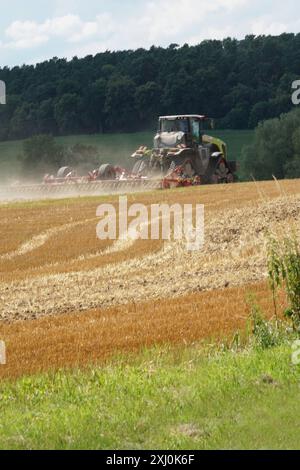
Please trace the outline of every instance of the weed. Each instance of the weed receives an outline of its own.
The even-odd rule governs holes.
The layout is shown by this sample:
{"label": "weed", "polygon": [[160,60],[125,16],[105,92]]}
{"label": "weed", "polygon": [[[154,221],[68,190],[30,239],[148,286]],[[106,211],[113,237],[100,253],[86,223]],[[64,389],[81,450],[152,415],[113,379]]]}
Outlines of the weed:
{"label": "weed", "polygon": [[249,296],[248,300],[248,304],[250,308],[251,330],[252,336],[250,336],[249,342],[253,344],[259,348],[264,349],[270,348],[278,345],[282,343],[285,337],[285,329],[283,324],[277,320],[267,320],[264,316],[261,307],[258,305],[253,296]]}
{"label": "weed", "polygon": [[276,314],[276,293],[279,287],[284,287],[286,292],[289,303],[288,307],[285,311],[285,316],[292,320],[294,330],[300,332],[300,250],[299,243],[295,234],[291,237],[288,237],[281,241],[276,240],[273,238],[269,240],[268,259],[268,270],[270,286],[273,294],[275,310]]}

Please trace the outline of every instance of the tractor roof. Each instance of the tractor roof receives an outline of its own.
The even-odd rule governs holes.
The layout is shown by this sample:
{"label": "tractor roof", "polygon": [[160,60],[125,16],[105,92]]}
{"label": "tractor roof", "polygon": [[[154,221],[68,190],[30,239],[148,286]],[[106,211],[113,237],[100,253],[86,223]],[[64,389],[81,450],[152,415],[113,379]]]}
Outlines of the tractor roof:
{"label": "tractor roof", "polygon": [[200,120],[204,120],[208,119],[208,117],[204,115],[175,115],[171,116],[160,116],[159,119],[161,120],[165,119],[166,120],[171,120],[182,119],[191,118]]}

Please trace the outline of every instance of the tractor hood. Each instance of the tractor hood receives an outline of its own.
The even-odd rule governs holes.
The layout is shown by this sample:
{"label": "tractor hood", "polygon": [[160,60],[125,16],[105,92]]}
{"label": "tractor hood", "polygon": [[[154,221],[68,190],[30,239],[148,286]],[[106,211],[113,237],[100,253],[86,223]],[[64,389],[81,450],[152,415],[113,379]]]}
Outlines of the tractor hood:
{"label": "tractor hood", "polygon": [[183,141],[184,137],[184,132],[176,131],[178,132],[162,132],[157,134],[154,139],[154,147],[157,148],[173,148],[175,147]]}

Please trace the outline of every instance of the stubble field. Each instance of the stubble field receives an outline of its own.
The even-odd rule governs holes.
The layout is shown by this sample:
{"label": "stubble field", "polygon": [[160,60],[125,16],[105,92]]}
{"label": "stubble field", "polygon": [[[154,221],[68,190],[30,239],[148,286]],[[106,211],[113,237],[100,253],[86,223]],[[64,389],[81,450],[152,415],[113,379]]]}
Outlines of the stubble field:
{"label": "stubble field", "polygon": [[[300,180],[282,182],[246,183],[181,189],[128,195],[128,203],[141,202],[148,206],[156,202],[205,204],[205,245],[202,251],[188,252],[182,243],[155,241],[100,241],[96,236],[96,209],[101,202],[112,202],[117,208],[118,196],[7,204],[0,205],[0,339],[6,341],[8,364],[0,368],[0,377],[14,377],[63,367],[102,362],[122,352],[136,352],[148,346],[167,344],[187,345],[195,342],[229,338],[236,330],[244,328],[249,318],[247,295],[254,293],[266,312],[272,315],[272,301],[266,281],[266,247],[268,234],[275,233],[279,236],[289,230],[298,230],[300,218]],[[283,295],[279,301],[285,302]]]}

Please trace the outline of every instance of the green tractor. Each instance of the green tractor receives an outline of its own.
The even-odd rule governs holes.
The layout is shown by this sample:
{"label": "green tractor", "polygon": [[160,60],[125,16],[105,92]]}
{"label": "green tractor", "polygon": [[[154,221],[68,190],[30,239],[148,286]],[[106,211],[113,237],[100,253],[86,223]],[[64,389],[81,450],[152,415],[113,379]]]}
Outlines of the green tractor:
{"label": "green tractor", "polygon": [[221,139],[207,135],[204,130],[208,123],[213,129],[213,120],[203,115],[177,115],[175,116],[163,116],[159,118],[159,122],[158,131],[154,139],[154,148],[151,150],[145,147],[141,147],[131,156],[136,160],[133,169],[133,173],[141,176],[150,177],[162,176],[165,177],[173,172],[177,168],[181,168],[181,176],[188,178],[197,178],[203,184],[232,183],[235,179],[235,175],[237,168],[236,162],[227,160],[227,146]]}

